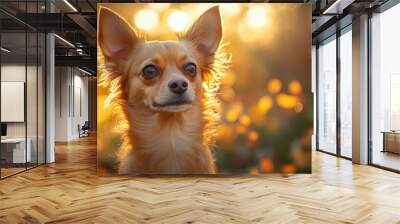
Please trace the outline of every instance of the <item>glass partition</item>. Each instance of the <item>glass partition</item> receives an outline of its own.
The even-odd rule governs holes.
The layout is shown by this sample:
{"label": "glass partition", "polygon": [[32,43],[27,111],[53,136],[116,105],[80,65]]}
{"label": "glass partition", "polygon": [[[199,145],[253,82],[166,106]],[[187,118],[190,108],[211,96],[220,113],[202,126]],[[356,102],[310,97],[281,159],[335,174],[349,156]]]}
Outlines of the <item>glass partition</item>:
{"label": "glass partition", "polygon": [[[0,22],[0,45],[1,49],[0,66],[0,90],[1,95],[0,100],[1,141],[0,148],[0,177],[1,179],[37,166],[41,164],[45,163],[45,71],[44,67],[45,63],[45,35],[34,28],[15,18],[12,13],[8,14],[0,12],[0,20],[8,22]],[[25,12],[32,13],[37,13],[42,9],[43,1],[0,1],[0,7],[4,6],[15,11],[20,16],[26,15]]]}
{"label": "glass partition", "polygon": [[2,54],[1,61],[1,104],[0,108],[1,112],[2,136],[1,143],[1,162],[2,160],[1,170],[2,178],[26,170],[26,162],[31,162],[31,156],[30,143],[27,144],[26,105],[26,94],[27,84],[26,86],[27,71],[26,60],[27,62],[26,32],[14,32],[6,33],[2,32],[1,37]]}
{"label": "glass partition", "polygon": [[318,93],[317,91],[318,99],[318,137],[318,144],[317,149],[331,153],[336,153],[336,105],[336,57],[336,36],[333,36],[319,45],[317,54],[318,72]]}
{"label": "glass partition", "polygon": [[340,155],[349,158],[353,157],[352,156],[352,33],[351,26],[348,26],[342,33],[340,37],[340,97]]}
{"label": "glass partition", "polygon": [[371,122],[370,129],[370,134],[372,142],[371,157],[371,162],[376,165],[399,171],[400,169],[400,102],[398,98],[400,94],[400,65],[399,61],[400,43],[400,33],[398,27],[398,23],[400,20],[400,3],[393,7],[379,14],[374,15],[371,19],[371,53],[371,64],[372,68],[371,77],[371,105],[370,118]]}

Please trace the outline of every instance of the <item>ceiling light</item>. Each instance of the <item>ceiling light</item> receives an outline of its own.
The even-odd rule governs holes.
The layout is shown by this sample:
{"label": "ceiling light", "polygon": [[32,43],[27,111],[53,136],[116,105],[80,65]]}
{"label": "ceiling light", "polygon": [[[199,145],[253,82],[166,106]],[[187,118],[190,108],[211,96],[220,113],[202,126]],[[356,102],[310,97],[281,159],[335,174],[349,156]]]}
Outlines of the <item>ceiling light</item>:
{"label": "ceiling light", "polygon": [[60,36],[56,34],[53,35],[63,42],[69,46],[73,48],[75,48],[75,45],[65,39]]}
{"label": "ceiling light", "polygon": [[79,70],[84,73],[90,76],[93,74],[85,70],[78,67],[78,71]]}
{"label": "ceiling light", "polygon": [[0,47],[1,51],[3,51],[7,53],[10,53],[12,51],[4,47],[1,47],[1,49]]}
{"label": "ceiling light", "polygon": [[74,12],[78,12],[78,10],[67,0],[63,0],[65,4],[67,4]]}
{"label": "ceiling light", "polygon": [[346,8],[354,2],[356,0],[337,0],[327,8],[322,14],[326,15],[327,14],[342,14],[344,9]]}

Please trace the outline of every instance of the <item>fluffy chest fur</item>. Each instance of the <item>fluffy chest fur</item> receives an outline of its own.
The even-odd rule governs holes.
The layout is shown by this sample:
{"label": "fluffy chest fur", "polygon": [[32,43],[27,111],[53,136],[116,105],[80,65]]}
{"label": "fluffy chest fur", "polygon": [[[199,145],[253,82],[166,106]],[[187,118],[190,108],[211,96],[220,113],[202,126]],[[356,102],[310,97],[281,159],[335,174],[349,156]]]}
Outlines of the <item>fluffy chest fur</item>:
{"label": "fluffy chest fur", "polygon": [[181,113],[172,114],[168,113],[150,113],[147,111],[127,107],[127,114],[131,128],[131,138],[132,150],[127,156],[125,161],[122,161],[121,166],[130,173],[178,174],[214,173],[214,169],[211,152],[207,146],[203,144],[202,136],[203,132],[202,117],[202,112],[200,107],[196,105],[188,111]]}

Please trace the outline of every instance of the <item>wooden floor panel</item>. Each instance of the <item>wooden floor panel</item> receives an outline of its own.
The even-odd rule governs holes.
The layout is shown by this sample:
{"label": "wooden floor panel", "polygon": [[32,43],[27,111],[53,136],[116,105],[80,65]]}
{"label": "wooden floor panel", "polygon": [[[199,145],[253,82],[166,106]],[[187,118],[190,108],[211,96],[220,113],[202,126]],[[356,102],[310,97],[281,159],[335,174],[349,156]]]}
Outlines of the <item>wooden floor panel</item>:
{"label": "wooden floor panel", "polygon": [[351,162],[318,152],[313,153],[313,175],[294,175],[287,177],[276,175],[268,175],[256,177],[222,177],[216,178],[194,177],[135,178],[129,177],[98,177],[96,171],[96,139],[92,137],[66,144],[56,144],[56,163],[40,167],[0,181],[0,223],[210,223],[380,223],[400,223],[400,175],[368,166],[351,165]]}

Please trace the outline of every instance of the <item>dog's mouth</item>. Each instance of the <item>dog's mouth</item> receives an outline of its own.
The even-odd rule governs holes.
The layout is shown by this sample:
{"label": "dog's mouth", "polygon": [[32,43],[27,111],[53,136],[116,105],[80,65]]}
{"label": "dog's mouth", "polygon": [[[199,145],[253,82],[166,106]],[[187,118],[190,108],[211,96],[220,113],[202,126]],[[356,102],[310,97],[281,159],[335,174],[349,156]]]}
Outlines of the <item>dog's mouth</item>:
{"label": "dog's mouth", "polygon": [[178,99],[180,100],[175,100],[169,101],[165,103],[161,103],[155,102],[152,103],[152,107],[156,110],[160,111],[175,112],[179,112],[184,111],[192,107],[192,102],[191,100],[183,99]]}

